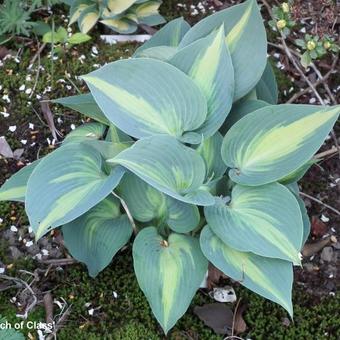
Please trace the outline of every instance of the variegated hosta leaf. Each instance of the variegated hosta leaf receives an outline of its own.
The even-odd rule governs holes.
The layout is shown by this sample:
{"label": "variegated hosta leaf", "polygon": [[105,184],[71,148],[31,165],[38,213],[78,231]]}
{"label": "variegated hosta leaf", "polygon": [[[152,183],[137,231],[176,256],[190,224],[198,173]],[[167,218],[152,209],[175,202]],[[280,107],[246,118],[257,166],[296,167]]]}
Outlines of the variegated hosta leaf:
{"label": "variegated hosta leaf", "polygon": [[39,164],[40,160],[37,160],[21,169],[13,175],[5,182],[3,184],[0,188],[0,201],[13,201],[24,202],[25,200],[26,189],[28,180],[35,167]]}
{"label": "variegated hosta leaf", "polygon": [[206,168],[206,179],[213,179],[220,178],[225,172],[227,168],[222,159],[221,154],[221,149],[223,138],[221,134],[218,132],[211,137],[203,140],[201,144],[196,149],[201,156],[205,162]]}
{"label": "variegated hosta leaf", "polygon": [[81,262],[85,263],[88,269],[90,277],[94,277],[107,266],[115,255],[128,241],[132,233],[132,227],[127,216],[120,214],[120,205],[118,200],[108,197],[84,214],[73,221],[63,226],[62,230],[66,247],[74,258]]}
{"label": "variegated hosta leaf", "polygon": [[231,168],[229,175],[233,181],[246,185],[260,185],[276,181],[288,175],[306,163],[320,147],[336,121],[340,111],[340,106],[330,107],[325,107],[306,105],[287,105],[268,106],[251,113],[240,120],[229,130],[224,139],[222,147],[222,157],[227,165]]}
{"label": "variegated hosta leaf", "polygon": [[77,143],[86,140],[97,140],[102,138],[105,132],[106,128],[106,126],[100,123],[92,122],[94,123],[86,123],[78,127],[70,132],[66,137],[63,142],[64,145],[68,143],[75,142]]}
{"label": "variegated hosta leaf", "polygon": [[168,240],[164,240],[157,232],[157,229],[153,227],[148,227],[139,232],[134,242],[133,249],[134,268],[138,282],[148,301],[155,316],[166,334],[174,326],[177,321],[187,310],[193,297],[200,285],[204,277],[208,267],[208,263],[200,249],[198,240],[190,236],[174,233],[169,236]]}
{"label": "variegated hosta leaf", "polygon": [[153,225],[161,225],[166,224],[173,230],[180,233],[185,233],[190,231],[197,227],[200,219],[200,215],[197,207],[177,200],[160,192],[152,187],[132,173],[127,173],[124,176],[118,188],[119,193],[126,203],[133,217],[140,222],[152,222]]}
{"label": "variegated hosta leaf", "polygon": [[91,0],[74,0],[72,3],[70,10],[70,16],[69,25],[71,25],[78,20],[82,12],[83,11],[88,7],[94,4],[93,3]]}
{"label": "variegated hosta leaf", "polygon": [[105,139],[107,141],[116,143],[125,142],[131,142],[133,141],[132,138],[120,130],[112,124],[111,123]]}
{"label": "variegated hosta leaf", "polygon": [[306,242],[309,236],[311,228],[311,225],[307,210],[304,202],[302,198],[300,197],[299,192],[299,188],[297,182],[292,182],[285,186],[294,194],[294,195],[299,205],[302,216],[303,224],[303,234],[302,241],[300,249],[302,249]]}
{"label": "variegated hosta leaf", "polygon": [[159,135],[137,141],[132,147],[122,152],[108,162],[112,164],[119,164],[125,167],[150,185],[162,192],[181,201],[192,204],[201,205],[207,205],[214,204],[214,200],[210,193],[204,190],[202,186],[204,182],[206,171],[204,162],[201,156],[194,150],[185,146],[172,137]]}
{"label": "variegated hosta leaf", "polygon": [[206,207],[204,211],[207,222],[215,234],[226,244],[240,251],[252,252],[258,255],[286,260],[296,263],[300,263],[299,254],[303,231],[303,226],[301,212],[294,195],[286,188],[282,185],[275,183],[264,186],[258,187],[248,187],[237,185],[233,188],[231,202],[226,205],[224,200],[220,198],[216,198],[216,202],[214,206]]}
{"label": "variegated hosta leaf", "polygon": [[54,103],[60,104],[71,109],[79,112],[85,115],[90,118],[102,123],[106,125],[110,124],[108,120],[104,115],[98,106],[93,97],[91,93],[79,95],[74,96],[65,97],[53,100],[51,101]]}
{"label": "variegated hosta leaf", "polygon": [[180,139],[185,138],[185,134],[200,127],[204,121],[207,113],[207,106],[206,101],[201,91],[188,76],[173,66],[157,60],[140,58],[140,59],[121,60],[107,65],[83,77],[100,107],[103,112],[113,124],[126,133],[136,138],[141,138],[156,134],[168,134]]}
{"label": "variegated hosta leaf", "polygon": [[219,30],[215,31],[207,37],[199,40],[180,50],[171,58],[169,62],[189,75],[202,91],[206,98],[208,105],[208,111],[205,123],[196,131],[207,137],[212,136],[221,126],[228,114],[232,105],[234,93],[234,70],[229,52],[225,43],[224,29],[223,24]]}
{"label": "variegated hosta leaf", "polygon": [[151,58],[160,60],[164,61],[168,61],[177,51],[177,47],[165,46],[157,46],[142,50],[139,54],[134,57],[147,58]]}
{"label": "variegated hosta leaf", "polygon": [[[111,142],[93,139],[87,139],[82,141],[82,144],[88,145],[88,146],[93,148],[99,152],[104,159],[105,160],[111,159],[124,150],[128,148],[132,145],[132,142]],[[104,163],[103,166],[109,173],[110,171],[110,167],[108,163]]]}
{"label": "variegated hosta leaf", "polygon": [[269,61],[267,61],[267,64],[265,69],[260,80],[256,86],[255,91],[256,89],[256,94],[258,99],[274,105],[277,104],[278,98],[278,89],[276,80],[274,72],[272,67]]}
{"label": "variegated hosta leaf", "polygon": [[201,233],[200,240],[201,248],[204,254],[210,262],[225,274],[249,289],[266,298],[279,304],[287,310],[292,318],[293,310],[291,299],[293,278],[292,264],[287,261],[259,256],[248,252],[240,252],[230,247],[224,243],[212,232],[212,228],[205,226]]}
{"label": "variegated hosta leaf", "polygon": [[247,99],[248,100],[241,99],[241,100],[237,102],[233,105],[231,110],[227,118],[223,124],[220,130],[223,135],[225,135],[228,130],[238,121],[245,116],[251,112],[255,111],[261,108],[269,105],[269,104],[261,100]]}
{"label": "variegated hosta leaf", "polygon": [[130,34],[135,32],[137,28],[137,23],[123,16],[122,17],[110,18],[105,18],[99,22],[107,26],[113,30],[119,33],[124,34]]}
{"label": "variegated hosta leaf", "polygon": [[294,171],[283,178],[279,180],[280,183],[285,185],[290,183],[299,181],[305,174],[313,164],[317,163],[317,161],[316,159],[312,159],[308,161],[300,167]]}
{"label": "variegated hosta leaf", "polygon": [[132,6],[136,1],[137,0],[107,0],[106,3],[106,4],[110,11],[112,16],[116,16],[116,15],[120,14]]}
{"label": "variegated hosta leaf", "polygon": [[81,32],[85,34],[88,33],[97,22],[99,18],[99,14],[98,9],[96,5],[91,5],[86,8],[81,12],[79,17],[78,20],[78,25]]}
{"label": "variegated hosta leaf", "polygon": [[185,33],[190,29],[190,25],[182,18],[178,18],[173,20],[168,23],[152,36],[150,40],[147,41],[135,51],[134,57],[139,56],[140,52],[147,49],[154,47],[162,46],[177,47],[182,39]]}
{"label": "variegated hosta leaf", "polygon": [[226,40],[232,59],[235,72],[235,88],[234,99],[235,101],[244,96],[252,89],[256,86],[261,77],[266,65],[267,53],[267,45],[266,34],[261,15],[256,0],[248,0],[246,2],[218,12],[202,20],[191,29],[184,37],[181,42],[180,47],[184,47],[201,38],[206,36],[224,23]]}
{"label": "variegated hosta leaf", "polygon": [[69,222],[80,216],[97,204],[109,194],[118,184],[124,173],[124,169],[120,167],[116,167],[112,169],[110,174],[106,174],[103,170],[104,162],[100,153],[90,146],[80,143],[71,143],[56,150],[46,158],[42,159],[31,175],[27,184],[26,201],[26,211],[32,228],[35,233],[37,240],[51,229]]}
{"label": "variegated hosta leaf", "polygon": [[133,6],[134,7],[130,10],[134,13],[135,13],[138,19],[138,22],[144,24],[152,26],[161,24],[167,21],[160,15],[158,11],[161,4],[161,1],[146,1],[146,2]]}

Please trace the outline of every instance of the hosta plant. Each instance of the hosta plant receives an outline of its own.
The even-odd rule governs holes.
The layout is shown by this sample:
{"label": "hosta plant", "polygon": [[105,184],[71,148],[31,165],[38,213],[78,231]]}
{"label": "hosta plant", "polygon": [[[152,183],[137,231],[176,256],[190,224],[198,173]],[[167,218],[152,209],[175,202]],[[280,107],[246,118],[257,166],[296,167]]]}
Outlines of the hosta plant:
{"label": "hosta plant", "polygon": [[115,31],[119,33],[128,34],[135,32],[139,24],[146,24],[150,26],[153,26],[161,24],[165,22],[164,18],[159,14],[158,10],[162,2],[159,0],[80,0],[68,0],[67,3],[70,4],[70,25],[77,22],[82,33],[87,33],[98,21]]}
{"label": "hosta plant", "polygon": [[191,28],[182,18],[171,21],[135,52],[134,58],[113,62],[83,77],[91,93],[54,100],[94,119],[72,131],[57,150],[21,170],[2,186],[0,199],[25,202],[26,210],[37,240],[54,228],[61,227],[66,247],[77,260],[86,264],[90,275],[94,277],[110,263],[114,255],[126,244],[131,244],[135,271],[138,282],[163,330],[167,333],[185,312],[205,277],[209,261],[232,279],[262,296],[279,304],[293,316],[291,297],[294,265],[300,265],[300,252],[309,234],[309,220],[296,183],[313,162],[313,155],[320,147],[337,119],[340,108],[305,105],[277,105],[277,89],[274,75],[267,61],[266,34],[256,1],[249,1],[209,16]]}

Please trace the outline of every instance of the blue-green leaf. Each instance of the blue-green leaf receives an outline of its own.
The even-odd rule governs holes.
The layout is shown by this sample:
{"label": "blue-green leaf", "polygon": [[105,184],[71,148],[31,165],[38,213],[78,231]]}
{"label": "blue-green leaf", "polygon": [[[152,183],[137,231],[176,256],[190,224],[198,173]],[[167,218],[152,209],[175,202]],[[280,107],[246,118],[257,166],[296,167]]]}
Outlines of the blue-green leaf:
{"label": "blue-green leaf", "polygon": [[187,203],[199,205],[209,205],[214,203],[214,200],[210,193],[204,190],[203,185],[205,179],[206,171],[204,161],[200,155],[194,150],[185,146],[172,137],[158,135],[137,141],[132,147],[122,152],[108,162],[112,164],[119,164],[125,167],[153,187],[158,190],[174,198]]}
{"label": "blue-green leaf", "polygon": [[272,67],[269,61],[267,61],[267,64],[265,69],[260,80],[257,84],[255,88],[257,96],[258,99],[266,102],[270,104],[277,104],[278,98],[278,89],[276,80],[274,72]]}
{"label": "blue-green leaf", "polygon": [[204,211],[207,222],[215,234],[226,244],[240,251],[252,252],[258,255],[286,260],[296,263],[300,263],[299,254],[303,231],[303,224],[300,209],[294,196],[289,190],[282,185],[276,183],[258,187],[248,187],[237,185],[232,189],[231,200],[227,205],[223,199],[217,197],[215,205],[206,207]]}
{"label": "blue-green leaf", "polygon": [[114,167],[109,174],[103,172],[104,161],[100,153],[90,146],[80,143],[71,143],[68,145],[62,146],[40,162],[36,167],[30,177],[27,185],[26,200],[26,211],[32,228],[35,233],[37,240],[50,230],[73,220],[82,215],[106,197],[118,184],[125,171],[122,167]]}
{"label": "blue-green leaf", "polygon": [[137,59],[121,60],[107,65],[83,77],[87,83],[96,101],[104,113],[113,124],[126,133],[136,138],[141,138],[156,134],[168,134],[180,139],[185,138],[185,134],[199,128],[205,120],[207,112],[207,106],[206,101],[201,91],[188,76],[173,66],[159,60],[139,58]]}
{"label": "blue-green leaf", "polygon": [[267,54],[267,42],[265,29],[261,15],[256,0],[249,0],[245,2],[218,12],[202,20],[192,28],[188,32],[182,40],[179,47],[183,47],[188,45],[201,38],[206,36],[224,24],[226,41],[231,55],[235,72],[235,88],[234,99],[235,101],[246,95],[250,90],[254,88],[260,79],[266,66]]}
{"label": "blue-green leaf", "polygon": [[177,200],[155,189],[140,179],[135,175],[131,173],[124,174],[124,176],[118,188],[119,193],[126,203],[133,218],[141,222],[152,222],[153,226],[156,224],[162,226],[163,224],[167,225],[173,230],[180,233],[186,233],[197,227],[200,219],[200,215],[197,207]]}
{"label": "blue-green leaf", "polygon": [[74,96],[65,97],[53,100],[51,101],[54,103],[60,104],[73,110],[80,112],[86,116],[91,118],[106,125],[109,125],[109,122],[100,109],[94,99],[91,93],[79,95]]}
{"label": "blue-green leaf", "polygon": [[224,28],[222,25],[219,30],[215,31],[205,38],[201,39],[178,51],[169,61],[169,62],[190,76],[202,91],[206,98],[208,105],[208,111],[205,123],[196,131],[206,137],[213,135],[220,127],[229,113],[233,101],[234,91],[234,71],[230,54],[225,43]]}
{"label": "blue-green leaf", "polygon": [[128,241],[132,233],[132,227],[127,216],[120,214],[120,206],[119,201],[111,196],[105,199],[84,214],[73,221],[64,225],[62,228],[65,244],[72,256],[79,261],[86,264],[91,277],[94,277],[107,266],[115,255]]}
{"label": "blue-green leaf", "polygon": [[168,23],[152,36],[151,39],[146,42],[140,47],[135,52],[134,56],[138,56],[142,51],[153,47],[162,46],[177,47],[182,39],[185,33],[190,29],[190,25],[182,18],[178,18],[173,20]]}
{"label": "blue-green leaf", "polygon": [[1,186],[0,191],[0,201],[13,201],[24,202],[25,200],[26,189],[28,180],[35,167],[39,164],[40,160],[37,160],[32,163],[28,165],[21,169],[16,173]]}
{"label": "blue-green leaf", "polygon": [[279,304],[286,309],[291,317],[293,314],[293,308],[291,300],[292,291],[293,275],[292,264],[287,261],[259,256],[249,252],[240,252],[230,247],[224,243],[214,234],[209,226],[205,226],[201,233],[200,240],[201,248],[204,254],[210,262],[225,274],[249,289],[266,298]]}
{"label": "blue-green leaf", "polygon": [[267,106],[248,114],[231,127],[225,136],[222,147],[222,158],[231,169],[228,174],[233,181],[241,184],[255,186],[277,181],[293,172],[307,162],[320,147],[336,121],[340,112],[340,106],[328,107],[305,105],[287,105],[279,105]]}
{"label": "blue-green leaf", "polygon": [[166,334],[174,326],[177,321],[187,310],[193,297],[203,280],[208,267],[208,263],[200,249],[198,240],[190,236],[174,233],[169,236],[168,240],[164,240],[157,232],[157,229],[153,227],[148,227],[139,232],[134,242],[133,249],[134,268],[138,282],[148,301],[155,316]]}

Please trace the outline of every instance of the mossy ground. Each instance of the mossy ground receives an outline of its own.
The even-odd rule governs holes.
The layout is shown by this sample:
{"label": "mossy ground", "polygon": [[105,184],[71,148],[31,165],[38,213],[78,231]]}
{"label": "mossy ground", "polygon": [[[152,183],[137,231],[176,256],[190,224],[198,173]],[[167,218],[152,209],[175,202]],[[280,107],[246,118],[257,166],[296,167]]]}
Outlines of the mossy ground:
{"label": "mossy ground", "polygon": [[[153,316],[145,298],[139,288],[133,272],[130,250],[124,250],[114,259],[111,265],[95,279],[91,279],[82,265],[67,266],[62,271],[52,271],[49,275],[53,298],[58,299],[63,298],[71,307],[71,313],[65,325],[58,333],[58,339],[113,339],[132,340],[165,338],[161,330]],[[287,316],[283,309],[242,288],[237,286],[236,291],[238,296],[249,304],[244,316],[248,328],[243,337],[255,339],[340,339],[340,321],[338,317],[340,306],[340,294],[318,299],[305,294],[301,288],[294,288],[294,321],[287,325],[284,321]],[[29,99],[27,94],[18,89],[23,84],[32,87],[34,82],[35,72],[30,73],[33,81],[26,82],[27,68],[34,52],[26,47],[20,57],[20,64],[11,59],[6,62],[0,73],[0,83],[4,91],[10,95],[12,103],[8,104],[0,99],[0,106],[12,114],[7,122],[0,116],[0,135],[4,135],[13,149],[21,147],[20,139],[26,138],[31,142],[37,142],[36,146],[25,149],[24,158],[34,160],[37,153],[41,155],[51,151],[45,140],[51,134],[31,108],[39,109],[38,99]],[[95,68],[94,64],[101,64],[131,55],[137,46],[132,44],[105,45],[96,39],[95,43],[99,51],[98,57],[91,56],[93,41],[67,51],[53,63],[53,79],[51,78],[52,64],[46,53],[42,55],[41,64],[44,68],[38,79],[35,93],[43,93],[47,86],[51,86],[52,90],[46,94],[53,98],[76,94],[76,90],[64,74],[68,74],[80,90],[85,91],[85,86],[74,77],[87,73]],[[195,297],[189,310],[169,334],[169,339],[220,339],[193,314],[193,306],[211,302],[210,298],[199,291]],[[0,216],[4,221],[0,228],[6,228],[11,224],[23,224],[27,222],[21,205],[9,203],[0,203]],[[10,322],[20,321],[15,315],[17,311],[9,301],[16,293],[15,289],[0,293],[0,313]],[[79,124],[82,117],[76,113],[51,105],[56,118],[60,116],[64,122],[59,128],[64,133],[69,132],[71,123]],[[30,259],[21,259],[9,270],[8,275],[16,275],[19,269],[34,270],[37,264]],[[16,162],[0,160],[0,180],[1,184],[16,168]],[[167,1],[162,10],[168,20],[181,14],[175,1]],[[39,305],[29,316],[30,321],[44,321],[45,309]],[[280,88],[289,90],[292,82],[282,73],[276,72]],[[9,265],[10,260],[6,258],[6,242],[0,239],[0,260]],[[38,132],[33,139],[27,127],[28,122],[34,123]],[[91,308],[96,308],[93,316],[89,315],[85,303],[91,303]],[[8,132],[8,126],[16,124],[18,128],[14,134]],[[23,329],[23,333],[38,337],[32,330]],[[85,55],[87,59],[81,60],[80,55]],[[113,296],[114,290],[118,295],[118,299]],[[57,81],[64,78],[65,83]]]}

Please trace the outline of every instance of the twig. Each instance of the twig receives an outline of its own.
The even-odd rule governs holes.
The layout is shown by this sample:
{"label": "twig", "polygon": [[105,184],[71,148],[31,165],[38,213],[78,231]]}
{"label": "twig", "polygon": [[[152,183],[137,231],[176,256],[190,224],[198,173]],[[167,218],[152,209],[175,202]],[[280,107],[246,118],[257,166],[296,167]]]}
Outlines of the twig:
{"label": "twig", "polygon": [[237,311],[239,307],[241,300],[241,298],[240,298],[237,303],[234,310],[232,324],[232,332],[231,336],[234,337],[234,334],[235,324]]}
{"label": "twig", "polygon": [[32,66],[37,58],[40,58],[40,55],[46,46],[48,44],[44,43],[39,47],[39,41],[38,43],[38,50],[31,60],[30,63],[30,67]]}
{"label": "twig", "polygon": [[338,215],[340,216],[340,211],[339,211],[331,206],[314,197],[302,192],[299,192],[300,195],[305,197],[324,206],[326,208],[332,211]]}
{"label": "twig", "polygon": [[[308,78],[302,70],[299,65],[295,58],[291,49],[287,46],[286,42],[285,37],[281,31],[279,31],[281,37],[281,41],[284,49],[289,59],[294,66],[295,68],[304,80],[308,85],[318,99],[321,105],[325,105],[325,101],[322,98],[314,85]],[[331,135],[338,150],[339,154],[339,160],[340,158],[340,147],[335,134],[334,130],[332,130]],[[271,17],[274,19],[272,11],[267,1],[266,0],[262,0],[263,3],[266,7]],[[315,72],[319,75],[320,75],[319,79],[322,80],[323,78],[321,74],[317,69],[314,63],[312,67]],[[296,55],[297,51],[293,53]],[[328,85],[327,86],[329,91],[330,91]],[[325,87],[325,88],[328,93],[326,86]]]}
{"label": "twig", "polygon": [[321,152],[315,155],[314,158],[316,159],[320,159],[325,157],[328,156],[332,155],[338,152],[338,149],[335,147],[332,148],[323,152]]}
{"label": "twig", "polygon": [[[34,85],[32,89],[32,91],[30,95],[29,94],[29,98],[33,98],[32,97],[36,89],[40,74],[41,62],[40,53],[36,56],[38,56],[38,65],[37,69],[36,74]],[[39,45],[39,40],[38,42],[38,47]],[[33,63],[30,64],[33,65]]]}
{"label": "twig", "polygon": [[70,305],[61,316],[57,322],[56,322],[53,333],[49,334],[46,338],[46,340],[49,340],[56,339],[56,334],[62,327],[65,321],[66,321],[70,314],[72,305]]}
{"label": "twig", "polygon": [[29,284],[23,280],[19,278],[7,276],[7,275],[0,274],[0,279],[11,281],[15,282],[22,285],[23,286],[31,293],[33,300],[26,308],[24,314],[23,314],[19,316],[25,319],[28,317],[28,313],[34,308],[37,303],[38,300],[33,290]]}
{"label": "twig", "polygon": [[65,258],[63,259],[56,259],[44,260],[40,260],[39,263],[56,266],[62,266],[74,264],[78,263],[75,259],[71,258]]}
{"label": "twig", "polygon": [[130,212],[128,207],[125,201],[117,194],[113,191],[112,192],[112,193],[115,197],[119,199],[124,209],[131,224],[133,229],[134,235],[137,235],[138,231],[137,227],[132,216],[131,212]]}
{"label": "twig", "polygon": [[45,310],[45,320],[47,324],[49,324],[53,323],[53,298],[51,293],[49,292],[48,292],[44,295],[43,299]]}

